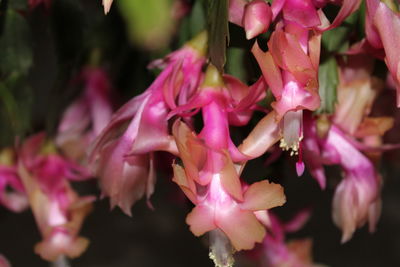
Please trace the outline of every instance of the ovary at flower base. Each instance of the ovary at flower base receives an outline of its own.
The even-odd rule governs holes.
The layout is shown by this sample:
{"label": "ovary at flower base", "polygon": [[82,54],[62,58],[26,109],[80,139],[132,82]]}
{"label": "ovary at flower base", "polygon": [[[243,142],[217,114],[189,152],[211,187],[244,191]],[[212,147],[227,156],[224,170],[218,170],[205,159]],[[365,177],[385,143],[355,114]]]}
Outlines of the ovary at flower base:
{"label": "ovary at flower base", "polygon": [[91,202],[95,199],[92,197],[79,197],[70,185],[70,181],[78,181],[86,179],[90,177],[89,173],[82,167],[61,157],[56,151],[54,147],[51,143],[46,143],[44,134],[37,134],[27,139],[23,144],[19,152],[18,171],[28,196],[30,206],[42,236],[42,241],[35,245],[35,252],[40,255],[43,259],[50,261],[55,261],[61,257],[66,256],[70,258],[75,258],[79,256],[87,249],[89,242],[87,239],[79,236],[79,232],[85,217],[91,209]]}
{"label": "ovary at flower base", "polygon": [[205,61],[205,55],[207,40],[207,35],[204,31],[180,49],[172,53],[162,60],[157,60],[150,65],[163,68],[162,72],[144,93],[133,98],[116,112],[107,126],[96,140],[92,146],[89,160],[94,173],[99,177],[103,197],[110,197],[111,207],[118,206],[127,214],[131,214],[131,206],[144,195],[149,199],[153,191],[155,181],[152,151],[167,151],[176,155],[177,151],[174,138],[168,134],[168,114],[172,109],[184,104],[193,96],[202,77],[202,68]]}

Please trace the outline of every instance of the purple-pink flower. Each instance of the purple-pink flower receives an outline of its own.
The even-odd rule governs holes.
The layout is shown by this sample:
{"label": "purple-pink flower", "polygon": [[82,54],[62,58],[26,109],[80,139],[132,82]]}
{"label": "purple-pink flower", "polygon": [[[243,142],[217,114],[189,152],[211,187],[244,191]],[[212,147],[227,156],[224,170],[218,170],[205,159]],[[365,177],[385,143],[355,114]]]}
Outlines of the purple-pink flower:
{"label": "purple-pink flower", "polygon": [[[4,148],[0,153],[0,204],[14,212],[20,212],[24,210],[28,207],[28,202],[26,194],[24,188],[17,171],[16,158],[15,152],[10,148]],[[12,188],[12,191],[8,190]]]}
{"label": "purple-pink flower", "polygon": [[56,142],[57,146],[60,147],[67,156],[72,159],[81,160],[86,156],[86,149],[90,144],[101,132],[105,128],[109,122],[112,114],[111,93],[111,86],[108,76],[103,69],[95,67],[86,67],[81,73],[78,78],[84,85],[83,92],[66,110],[63,115],[59,124]]}
{"label": "purple-pink flower", "polygon": [[35,245],[35,252],[40,255],[43,259],[50,261],[54,261],[63,256],[74,258],[79,256],[88,248],[89,240],[78,235],[84,219],[91,208],[91,203],[94,197],[79,197],[75,191],[71,188],[69,181],[79,181],[90,177],[89,173],[82,167],[58,155],[54,147],[51,143],[46,143],[44,134],[37,134],[27,139],[19,150],[18,171],[27,194],[32,212],[42,236],[42,241]]}
{"label": "purple-pink flower", "polygon": [[114,114],[110,122],[93,144],[91,152],[90,161],[95,174],[99,176],[103,196],[110,196],[111,207],[118,206],[127,214],[131,214],[130,210],[132,205],[145,194],[148,200],[154,191],[155,175],[153,166],[154,162],[152,152],[157,151],[165,151],[177,154],[176,146],[173,137],[169,135],[168,126],[168,113],[179,105],[183,105],[193,96],[202,77],[201,69],[205,61],[204,57],[207,39],[206,33],[202,33],[184,46],[169,55],[164,59],[153,62],[151,66],[164,68],[161,73],[145,92],[129,101]]}

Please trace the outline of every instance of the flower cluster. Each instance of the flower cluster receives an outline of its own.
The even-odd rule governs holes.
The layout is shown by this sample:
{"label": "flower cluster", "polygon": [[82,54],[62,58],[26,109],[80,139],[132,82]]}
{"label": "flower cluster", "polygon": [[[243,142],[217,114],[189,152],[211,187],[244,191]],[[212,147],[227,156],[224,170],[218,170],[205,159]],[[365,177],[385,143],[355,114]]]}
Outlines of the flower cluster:
{"label": "flower cluster", "polygon": [[[74,82],[82,86],[82,92],[66,109],[62,115],[55,136],[46,137],[44,133],[35,134],[21,141],[17,138],[15,147],[4,148],[0,154],[0,204],[13,212],[21,212],[30,206],[42,238],[33,250],[44,259],[55,263],[58,259],[79,257],[87,248],[90,242],[78,233],[96,198],[92,196],[79,196],[70,183],[97,178],[102,198],[109,198],[111,208],[118,207],[130,217],[132,206],[145,196],[148,207],[153,208],[150,198],[154,194],[157,172],[158,151],[169,153],[174,159],[170,167],[172,180],[181,190],[193,207],[186,217],[188,227],[195,236],[208,235],[211,258],[217,267],[233,267],[235,252],[254,249],[262,266],[281,266],[298,267],[315,266],[311,254],[311,238],[285,242],[286,235],[303,227],[311,215],[311,208],[302,211],[286,224],[271,209],[286,204],[283,182],[262,177],[245,178],[244,171],[248,162],[272,150],[275,157],[288,152],[297,159],[295,167],[298,177],[307,171],[321,188],[334,190],[332,205],[333,222],[342,230],[342,242],[349,241],[357,229],[368,223],[370,232],[375,231],[380,215],[383,180],[378,168],[383,152],[400,146],[385,143],[384,135],[394,126],[394,117],[374,112],[374,105],[381,93],[395,88],[397,92],[397,106],[400,106],[400,58],[398,50],[400,42],[400,18],[396,8],[378,0],[366,0],[365,9],[360,9],[361,0],[330,1],[326,0],[231,0],[226,2],[226,19],[243,28],[247,41],[252,43],[247,54],[254,57],[255,74],[250,85],[216,68],[208,56],[218,31],[203,31],[174,52],[149,64],[148,69],[159,69],[158,75],[145,91],[128,101],[113,113],[112,88],[106,69],[97,66],[83,67]],[[337,49],[327,48],[323,39],[355,14],[362,15],[365,20],[363,39],[354,37]],[[342,171],[337,185],[326,173],[334,164]],[[325,11],[332,5],[340,6],[334,20],[330,22]],[[386,77],[376,71],[380,59],[387,65]],[[103,0],[104,12],[109,13],[113,0]],[[28,1],[32,8],[43,2],[49,8],[50,1]],[[186,10],[178,17],[184,17],[191,7],[187,2],[179,4]],[[0,267],[10,265],[0,253]],[[238,137],[232,133],[245,128],[249,130]],[[333,62],[327,76],[324,62]],[[323,108],[328,102],[334,107],[330,110]],[[257,121],[255,113],[263,118]]]}

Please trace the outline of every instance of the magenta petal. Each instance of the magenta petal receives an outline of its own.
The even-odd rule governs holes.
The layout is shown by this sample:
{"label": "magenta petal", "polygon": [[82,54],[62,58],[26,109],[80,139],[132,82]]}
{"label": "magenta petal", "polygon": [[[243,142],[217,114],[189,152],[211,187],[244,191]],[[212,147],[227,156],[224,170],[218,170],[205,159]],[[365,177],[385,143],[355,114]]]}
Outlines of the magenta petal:
{"label": "magenta petal", "polygon": [[243,15],[244,13],[244,8],[247,3],[246,0],[229,0],[229,21],[240,26],[242,26]]}
{"label": "magenta petal", "polygon": [[304,27],[304,28],[308,28],[315,27],[321,24],[318,13],[311,0],[286,0],[283,9],[283,15],[284,19],[289,21],[294,22]]}
{"label": "magenta petal", "polygon": [[145,153],[152,151],[159,150],[165,150],[168,148],[172,138],[168,134],[168,129],[167,116],[168,110],[162,98],[161,94],[153,94],[150,98],[143,110],[141,114],[136,114],[136,116],[140,116],[140,121],[138,130],[136,138],[130,151],[130,153],[140,154]]}
{"label": "magenta petal", "polygon": [[303,175],[305,169],[304,162],[300,161],[302,162],[297,161],[299,162],[296,162],[296,172],[299,177]]}
{"label": "magenta petal", "polygon": [[263,0],[254,0],[246,5],[243,18],[243,25],[245,29],[246,33],[246,38],[251,39],[267,31],[271,22],[272,14],[271,9],[268,3]]}

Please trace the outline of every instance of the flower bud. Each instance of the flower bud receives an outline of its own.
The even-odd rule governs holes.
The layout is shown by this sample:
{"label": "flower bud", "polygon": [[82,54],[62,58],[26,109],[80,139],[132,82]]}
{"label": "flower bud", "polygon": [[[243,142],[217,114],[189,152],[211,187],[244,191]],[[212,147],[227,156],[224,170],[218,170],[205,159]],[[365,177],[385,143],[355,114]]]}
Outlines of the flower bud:
{"label": "flower bud", "polygon": [[267,31],[271,22],[272,14],[271,9],[267,2],[263,0],[255,0],[245,5],[245,9],[242,23],[246,32],[246,38],[251,39],[262,33]]}

